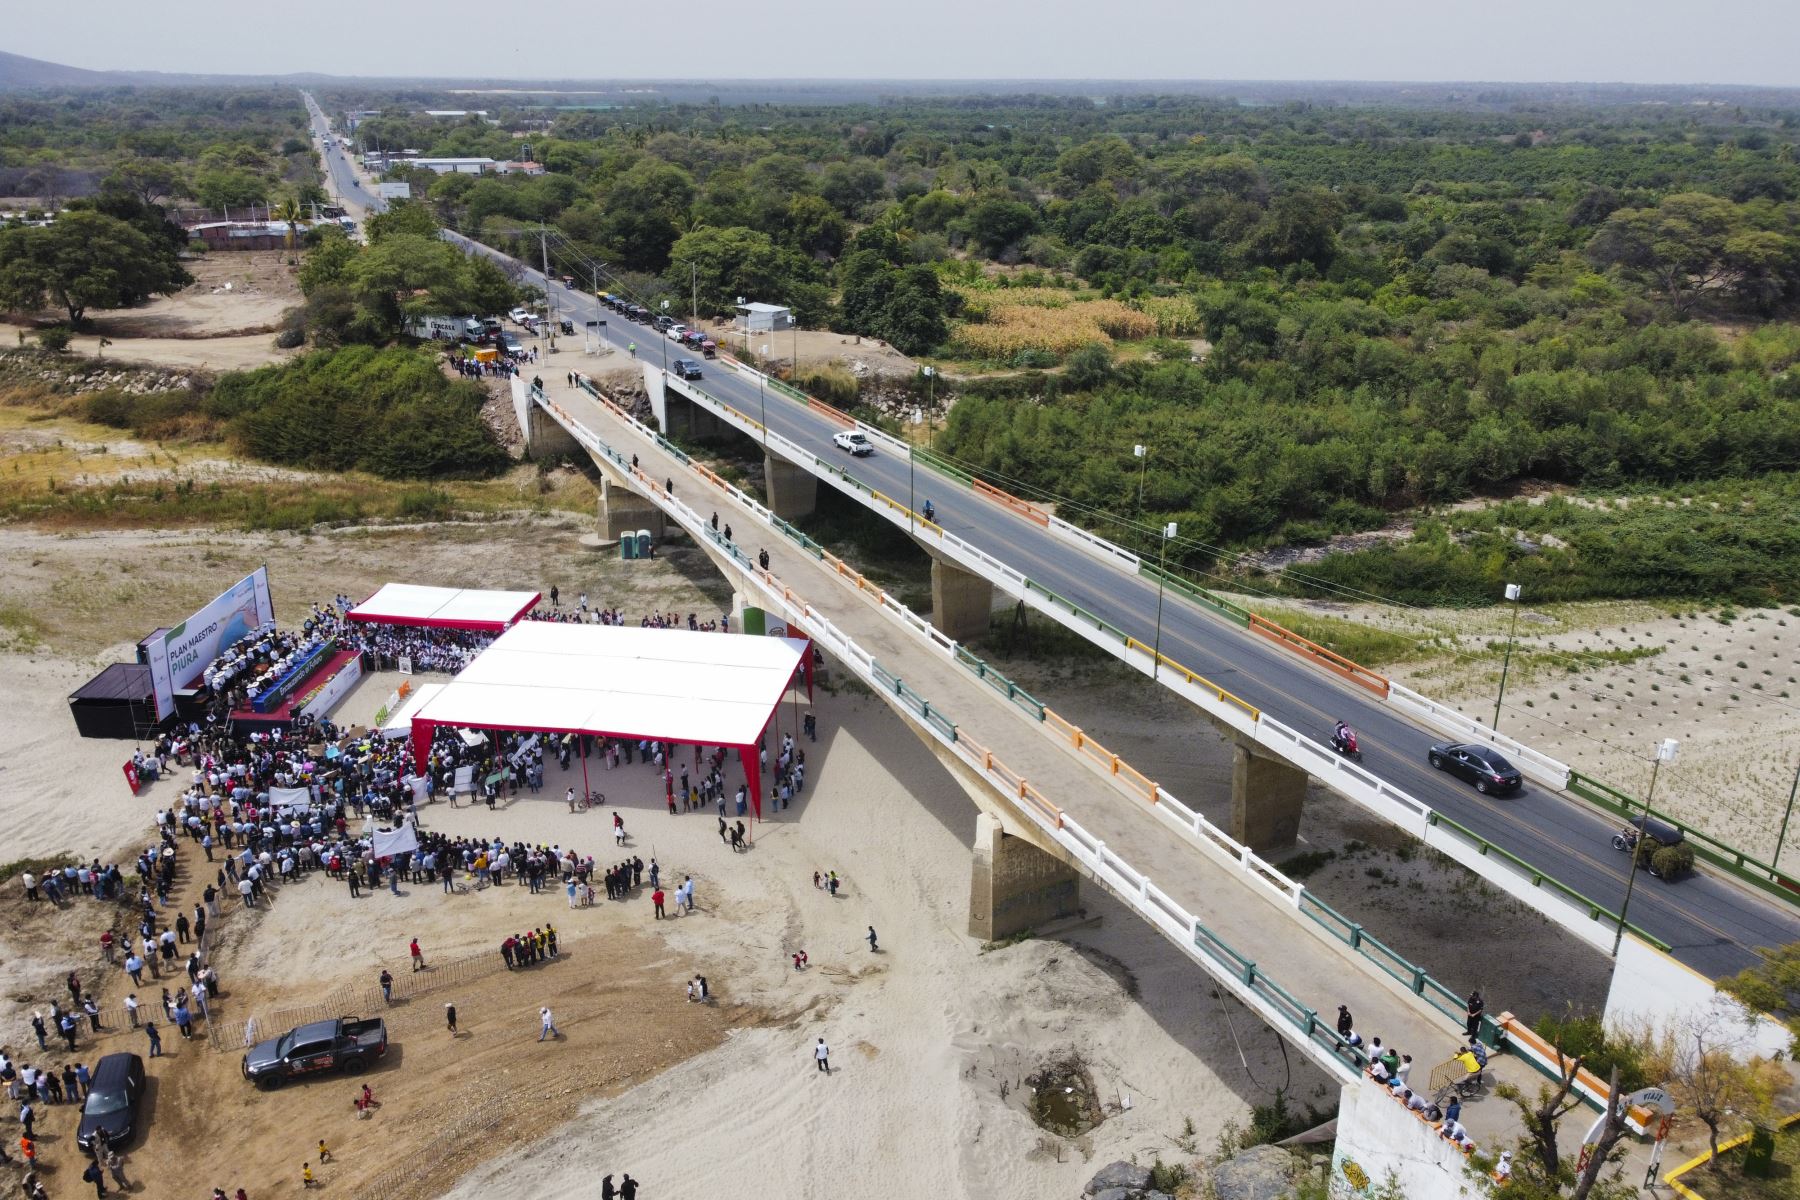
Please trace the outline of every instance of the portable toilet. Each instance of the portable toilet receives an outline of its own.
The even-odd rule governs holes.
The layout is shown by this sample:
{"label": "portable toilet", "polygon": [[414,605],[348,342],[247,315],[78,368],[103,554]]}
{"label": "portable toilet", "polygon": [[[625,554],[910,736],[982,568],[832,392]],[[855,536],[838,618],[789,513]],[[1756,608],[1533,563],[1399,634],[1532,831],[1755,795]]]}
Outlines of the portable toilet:
{"label": "portable toilet", "polygon": [[619,547],[621,560],[631,560],[637,558],[636,547],[636,534],[630,531],[626,531],[619,537]]}
{"label": "portable toilet", "polygon": [[646,529],[637,531],[635,536],[636,544],[636,556],[641,559],[648,559],[653,557],[653,545],[651,532]]}

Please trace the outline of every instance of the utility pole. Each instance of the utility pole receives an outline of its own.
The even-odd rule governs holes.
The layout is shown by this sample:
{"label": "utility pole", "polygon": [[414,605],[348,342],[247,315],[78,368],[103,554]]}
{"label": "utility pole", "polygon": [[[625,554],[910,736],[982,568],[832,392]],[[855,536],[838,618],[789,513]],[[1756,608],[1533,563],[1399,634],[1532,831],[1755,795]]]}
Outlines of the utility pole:
{"label": "utility pole", "polygon": [[547,231],[544,224],[540,221],[540,244],[542,256],[542,274],[546,304],[546,328],[549,340],[549,352],[553,353],[555,349],[555,340],[556,324],[553,292],[549,268],[547,246]]}
{"label": "utility pole", "polygon": [[1677,755],[1679,744],[1678,739],[1666,738],[1657,744],[1644,810],[1643,824],[1639,826],[1637,838],[1631,844],[1632,861],[1623,902],[1621,907],[1612,955],[1616,959],[1618,955],[1627,921],[1627,915],[1645,839],[1649,837],[1649,822],[1659,769],[1664,762],[1673,762]]}
{"label": "utility pole", "polygon": [[692,263],[691,270],[692,303],[691,318],[694,328],[697,332],[699,324],[697,296],[697,263]]}
{"label": "utility pole", "polygon": [[1505,584],[1505,598],[1514,605],[1510,630],[1497,697],[1492,728],[1498,730],[1504,693],[1510,666],[1510,659],[1516,637],[1516,626],[1522,591],[1520,584]]}
{"label": "utility pole", "polygon": [[1790,793],[1783,819],[1773,860],[1771,866],[1778,865],[1780,855],[1785,842],[1785,836],[1795,803],[1796,795],[1800,793],[1800,766],[1797,766],[1794,781],[1790,789]]}

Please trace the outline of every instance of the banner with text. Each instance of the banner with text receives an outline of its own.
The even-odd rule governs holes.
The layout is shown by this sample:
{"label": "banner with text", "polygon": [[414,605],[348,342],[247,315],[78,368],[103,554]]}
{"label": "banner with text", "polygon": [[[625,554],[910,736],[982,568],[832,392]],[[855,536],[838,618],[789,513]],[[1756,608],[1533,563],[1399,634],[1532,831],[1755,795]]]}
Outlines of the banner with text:
{"label": "banner with text", "polygon": [[174,692],[190,686],[223,650],[274,618],[266,566],[259,568],[148,646],[157,717],[160,721],[175,714]]}
{"label": "banner with text", "polygon": [[358,657],[347,662],[332,677],[305,699],[298,712],[302,715],[317,718],[326,716],[363,677],[362,658]]}

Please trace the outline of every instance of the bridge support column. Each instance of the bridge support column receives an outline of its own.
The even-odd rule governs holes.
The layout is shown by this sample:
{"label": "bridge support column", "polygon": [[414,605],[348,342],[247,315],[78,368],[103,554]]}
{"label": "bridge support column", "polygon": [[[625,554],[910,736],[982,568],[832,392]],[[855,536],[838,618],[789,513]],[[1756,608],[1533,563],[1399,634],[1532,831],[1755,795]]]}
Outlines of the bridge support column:
{"label": "bridge support column", "polygon": [[524,431],[527,453],[534,461],[552,461],[566,458],[579,460],[586,452],[576,440],[552,415],[537,404],[531,403],[526,406],[526,427]]}
{"label": "bridge support column", "polygon": [[601,474],[601,488],[599,504],[599,519],[604,539],[617,542],[625,533],[647,528],[660,543],[666,532],[666,517],[662,510],[640,495],[624,485],[613,480],[604,470]]}
{"label": "bridge support column", "polygon": [[807,469],[765,452],[764,465],[768,506],[777,515],[789,521],[809,515],[815,510],[818,484],[816,477]]}
{"label": "bridge support column", "polygon": [[938,630],[953,640],[963,642],[987,633],[993,602],[993,587],[987,580],[934,555],[931,568],[932,602],[931,622]]}
{"label": "bridge support column", "polygon": [[1295,845],[1308,779],[1306,772],[1283,762],[1253,752],[1250,747],[1240,743],[1234,746],[1231,835],[1261,856],[1290,849]]}
{"label": "bridge support column", "polygon": [[1055,919],[1078,913],[1079,875],[1073,867],[1023,839],[1006,834],[997,819],[985,812],[978,814],[973,850],[969,935],[987,941],[1001,940]]}

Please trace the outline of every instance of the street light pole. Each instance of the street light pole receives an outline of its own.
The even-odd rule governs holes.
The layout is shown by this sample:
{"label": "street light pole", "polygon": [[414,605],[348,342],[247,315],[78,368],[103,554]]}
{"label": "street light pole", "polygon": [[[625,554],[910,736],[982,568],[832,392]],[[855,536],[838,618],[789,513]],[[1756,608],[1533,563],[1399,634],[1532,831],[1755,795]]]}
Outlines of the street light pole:
{"label": "street light pole", "polygon": [[1177,522],[1169,522],[1163,528],[1159,550],[1158,593],[1153,651],[1153,665],[1152,680],[1157,680],[1160,664],[1160,638],[1164,593],[1166,550],[1168,541],[1177,535]]}
{"label": "street light pole", "polygon": [[1778,865],[1779,857],[1785,843],[1785,835],[1794,806],[1797,793],[1800,793],[1800,764],[1797,764],[1794,782],[1790,789],[1790,795],[1778,837],[1778,843],[1771,866]]}
{"label": "street light pole", "polygon": [[1148,448],[1145,444],[1134,444],[1133,450],[1134,456],[1140,459],[1140,482],[1137,505],[1140,515],[1142,514],[1143,504],[1145,476],[1147,472]]}
{"label": "street light pole", "polygon": [[[667,358],[667,347],[668,343],[667,330],[663,328],[658,328],[659,340],[662,346],[662,369],[666,377],[668,367]],[[665,316],[670,306],[669,300],[665,299],[661,301],[661,308]]]}
{"label": "street light pole", "polygon": [[1678,739],[1666,738],[1658,743],[1644,809],[1645,822],[1631,848],[1632,859],[1625,896],[1621,907],[1612,955],[1617,958],[1627,920],[1627,914],[1634,887],[1641,851],[1643,839],[1648,836],[1648,825],[1659,768],[1665,762],[1672,762],[1676,757],[1679,745]]}
{"label": "street light pole", "polygon": [[1499,727],[1501,708],[1510,665],[1510,660],[1515,638],[1521,592],[1520,585],[1508,583],[1505,587],[1505,598],[1514,605],[1507,647],[1503,661],[1503,669],[1496,702],[1492,728],[1497,732]]}

